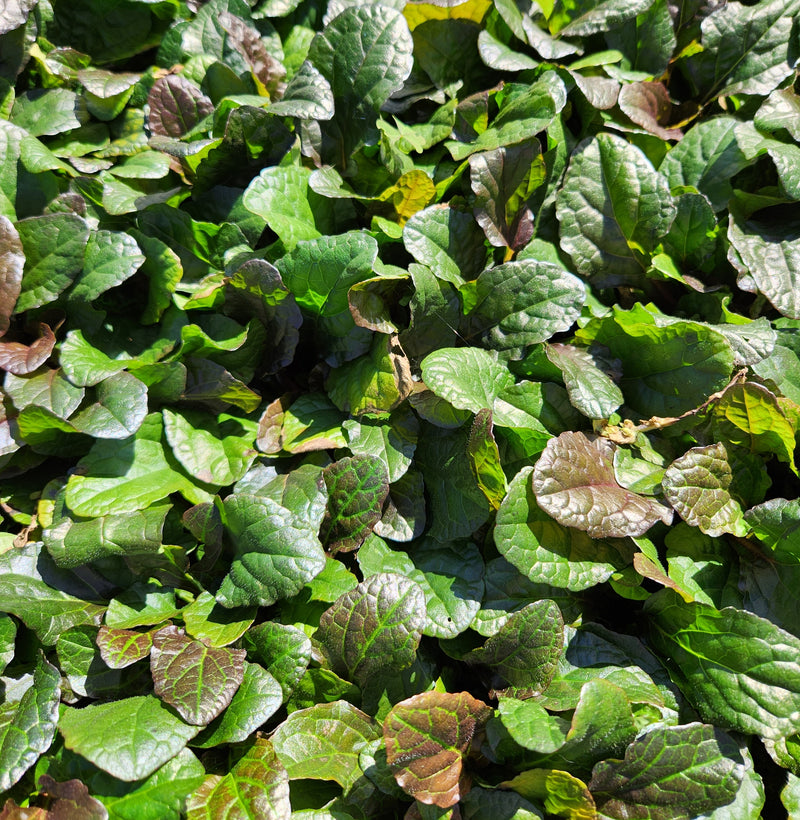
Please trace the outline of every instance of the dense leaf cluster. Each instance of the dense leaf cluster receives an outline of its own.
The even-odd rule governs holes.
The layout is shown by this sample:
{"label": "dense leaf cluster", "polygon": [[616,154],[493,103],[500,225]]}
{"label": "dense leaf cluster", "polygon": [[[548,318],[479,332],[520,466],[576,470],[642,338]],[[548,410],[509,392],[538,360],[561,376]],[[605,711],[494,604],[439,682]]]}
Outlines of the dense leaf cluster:
{"label": "dense leaf cluster", "polygon": [[795,450],[800,423],[800,96],[795,90],[800,0],[249,0],[8,0],[0,11],[0,664],[0,817],[153,820],[220,818],[527,820],[547,817],[747,820],[800,812],[800,488]]}

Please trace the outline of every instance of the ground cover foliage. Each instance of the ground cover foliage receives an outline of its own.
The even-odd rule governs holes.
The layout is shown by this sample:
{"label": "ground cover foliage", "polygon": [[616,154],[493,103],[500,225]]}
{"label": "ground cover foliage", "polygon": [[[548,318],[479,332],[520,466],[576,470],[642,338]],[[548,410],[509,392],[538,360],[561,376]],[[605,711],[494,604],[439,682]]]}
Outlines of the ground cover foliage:
{"label": "ground cover foliage", "polygon": [[800,99],[795,90],[800,0],[476,0],[432,2],[325,0],[10,0],[0,12],[0,510],[0,788],[3,818],[232,818],[529,820],[533,818],[749,818],[797,816],[800,802],[800,488],[795,450],[800,409]]}

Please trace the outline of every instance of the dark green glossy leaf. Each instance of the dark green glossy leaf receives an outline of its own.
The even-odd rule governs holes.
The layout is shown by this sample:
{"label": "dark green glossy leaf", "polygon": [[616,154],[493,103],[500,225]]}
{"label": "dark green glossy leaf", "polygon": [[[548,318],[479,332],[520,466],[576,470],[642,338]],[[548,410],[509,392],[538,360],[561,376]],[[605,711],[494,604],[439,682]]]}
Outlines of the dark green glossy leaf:
{"label": "dark green glossy leaf", "polygon": [[546,354],[549,360],[560,369],[572,405],[589,418],[596,419],[608,418],[623,402],[623,395],[615,383],[602,368],[590,351],[569,345],[553,344],[546,347]]}
{"label": "dark green glossy leaf", "polygon": [[244,637],[243,643],[249,655],[259,661],[278,682],[286,699],[305,673],[311,659],[312,651],[311,641],[305,633],[295,627],[279,623],[267,621],[248,630]]}
{"label": "dark green glossy leaf", "polygon": [[650,637],[653,648],[670,658],[669,667],[672,677],[703,718],[721,727],[774,739],[798,731],[800,695],[800,667],[797,663],[800,640],[757,615],[730,607],[718,610],[700,603],[686,603],[674,592],[666,590],[651,597],[645,605],[650,619]]}
{"label": "dark green glossy leaf", "polygon": [[726,734],[707,725],[692,723],[684,726],[656,729],[642,736],[627,748],[624,760],[598,763],[593,770],[589,786],[601,811],[611,818],[627,818],[633,813],[658,820],[680,816],[688,805],[693,813],[703,813],[731,803],[736,795],[744,773],[736,745]]}

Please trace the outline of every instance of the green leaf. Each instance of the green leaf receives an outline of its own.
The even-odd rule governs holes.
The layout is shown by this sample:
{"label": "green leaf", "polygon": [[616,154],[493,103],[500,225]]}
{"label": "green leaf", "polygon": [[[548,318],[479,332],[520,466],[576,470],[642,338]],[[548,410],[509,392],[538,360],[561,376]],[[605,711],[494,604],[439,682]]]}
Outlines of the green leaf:
{"label": "green leaf", "polygon": [[264,219],[269,227],[276,233],[287,250],[292,250],[299,241],[316,239],[320,234],[315,225],[314,215],[308,200],[308,184],[310,173],[305,169],[292,166],[277,166],[266,168],[250,183],[243,195],[243,203],[248,210]]}
{"label": "green leaf", "polygon": [[689,130],[683,140],[669,150],[659,168],[672,189],[681,186],[691,186],[707,197],[716,213],[724,209],[733,193],[730,179],[750,163],[737,141],[737,129],[740,122],[732,117],[720,116],[699,123]]}
{"label": "green leaf", "polygon": [[542,600],[529,605],[511,615],[501,629],[480,648],[472,651],[466,657],[468,663],[474,662],[488,666],[514,687],[525,689],[537,694],[546,689],[555,672],[563,650],[564,626],[560,610],[552,600]]}
{"label": "green leaf", "polygon": [[200,785],[205,775],[204,767],[188,749],[184,749],[136,787],[121,795],[103,796],[103,803],[108,808],[110,820],[180,820],[187,795]]}
{"label": "green leaf", "polygon": [[648,266],[649,257],[662,237],[668,232],[676,214],[667,182],[639,149],[615,135],[604,133],[579,143],[574,152],[556,201],[556,211],[560,225],[561,245],[570,255],[579,273],[595,278],[601,283],[616,284],[637,279]]}
{"label": "green leaf", "polygon": [[648,599],[645,608],[650,620],[650,639],[652,647],[669,659],[670,675],[704,719],[724,729],[756,734],[773,739],[797,732],[800,725],[800,667],[797,663],[800,639],[755,615],[732,607],[718,610],[700,603],[686,603],[672,590],[664,590]]}
{"label": "green leaf", "polygon": [[181,610],[187,632],[192,637],[210,647],[224,647],[237,640],[248,630],[254,619],[255,612],[251,608],[238,611],[224,608],[218,605],[213,595],[204,590],[193,602]]}
{"label": "green leaf", "polygon": [[463,760],[468,755],[473,739],[491,715],[490,707],[465,692],[456,693],[430,692],[417,695],[394,706],[384,721],[384,740],[387,752],[387,760],[398,783],[405,792],[423,803],[444,808],[457,804],[462,793],[469,790],[469,779],[463,768]]}
{"label": "green leaf", "polygon": [[800,234],[800,224],[793,213],[789,212],[788,218],[766,220],[753,217],[740,225],[735,218],[729,222],[728,237],[731,244],[728,253],[728,258],[739,274],[738,284],[741,289],[762,294],[767,297],[776,309],[785,316],[796,319],[800,318],[800,259],[797,248],[797,238]]}
{"label": "green leaf", "polygon": [[258,740],[225,776],[208,778],[190,797],[187,803],[187,820],[212,820],[219,817],[263,818],[271,820],[288,816],[291,811],[288,774],[269,739],[262,738]]}
{"label": "green leaf", "polygon": [[621,359],[623,374],[619,384],[627,405],[644,418],[655,416],[676,416],[700,406],[710,395],[726,386],[733,370],[734,354],[727,338],[709,326],[694,322],[666,319],[654,315],[639,305],[628,312],[615,308],[613,316],[597,320],[578,331],[576,335],[581,341],[595,341],[608,347],[613,357]]}
{"label": "green leaf", "polygon": [[432,269],[438,278],[457,286],[476,277],[483,268],[485,256],[485,238],[473,216],[443,204],[437,204],[417,212],[406,223],[403,229],[403,244],[417,262]]}
{"label": "green leaf", "polygon": [[235,546],[235,558],[216,595],[217,601],[225,607],[252,606],[269,606],[277,600],[293,596],[325,567],[325,557],[315,531],[296,520],[292,512],[271,499],[245,494],[232,494],[225,499],[223,506],[223,520],[227,534]]}
{"label": "green leaf", "polygon": [[363,685],[377,672],[384,669],[401,670],[413,662],[425,623],[423,590],[413,581],[394,573],[382,573],[367,578],[353,590],[344,594],[323,614],[316,637],[323,648],[333,671]]}
{"label": "green leaf", "polygon": [[677,213],[670,230],[663,240],[664,246],[673,260],[679,263],[682,270],[702,268],[712,255],[716,246],[717,230],[717,221],[708,198],[702,194],[694,193],[685,193],[675,197]]}
{"label": "green leaf", "polygon": [[536,81],[513,96],[494,119],[490,127],[481,130],[474,139],[468,142],[449,141],[444,144],[455,161],[461,161],[470,155],[480,151],[493,151],[499,148],[521,142],[548,128],[565,106],[567,101],[566,88],[562,79],[554,71],[545,71]]}
{"label": "green leaf", "polygon": [[495,545],[500,553],[525,576],[535,583],[548,583],[554,586],[579,591],[606,581],[624,561],[619,551],[608,542],[595,540],[583,532],[560,525],[537,505],[532,486],[531,475],[533,468],[527,467],[522,469],[510,484],[509,491],[498,512],[494,534]]}
{"label": "green leaf", "polygon": [[385,464],[376,456],[358,455],[335,462],[323,470],[323,475],[328,492],[327,512],[320,529],[320,539],[331,553],[357,549],[379,521],[389,490],[389,479]]}
{"label": "green leaf", "polygon": [[5,791],[18,782],[27,770],[49,749],[54,738],[58,721],[58,706],[61,693],[61,680],[58,670],[40,654],[29,685],[18,700],[7,699],[0,708],[0,789]]}
{"label": "green leaf", "polygon": [[653,499],[642,496],[625,489],[617,483],[613,465],[614,445],[603,439],[590,440],[583,433],[565,432],[548,443],[533,472],[533,489],[539,506],[561,524],[583,530],[595,538],[610,537],[640,536],[659,520],[668,525],[672,520],[672,511]]}
{"label": "green leaf", "polygon": [[242,420],[229,416],[221,416],[216,420],[209,419],[207,414],[189,411],[177,412],[166,408],[162,411],[164,420],[164,432],[173,454],[188,473],[204,483],[220,486],[232,484],[243,476],[256,456],[253,446],[252,427]]}
{"label": "green leaf", "polygon": [[124,360],[114,360],[92,345],[84,336],[80,329],[69,331],[61,345],[60,357],[63,373],[74,386],[92,386],[113,375],[127,369],[129,363]]}
{"label": "green leaf", "polygon": [[11,114],[11,121],[17,126],[24,129],[33,136],[55,135],[76,129],[89,120],[84,100],[74,92],[63,88],[52,88],[50,89],[34,89],[18,96],[15,101]]}
{"label": "green leaf", "polygon": [[307,58],[330,84],[335,102],[334,117],[322,126],[335,142],[341,143],[341,154],[335,153],[346,162],[351,152],[373,130],[377,112],[394,91],[399,90],[412,69],[413,42],[406,22],[401,13],[387,6],[358,5],[346,8],[329,22],[311,43]]}
{"label": "green leaf", "polygon": [[146,417],[135,435],[122,440],[98,440],[80,463],[82,475],[73,474],[67,482],[65,496],[66,505],[76,514],[89,517],[131,512],[145,508],[174,492],[181,492],[191,500],[201,501],[206,495],[194,486],[185,476],[170,465],[161,440],[163,426],[160,414],[153,413]]}
{"label": "green leaf", "polygon": [[9,615],[4,613],[0,613],[0,675],[4,671],[8,664],[13,660],[14,656],[15,640],[17,632],[17,628],[16,621]]}
{"label": "green leaf", "polygon": [[502,501],[507,491],[507,482],[502,467],[499,451],[493,433],[491,410],[483,409],[476,414],[467,443],[467,453],[472,471],[477,484],[488,500],[492,508],[496,510]]}
{"label": "green leaf", "polygon": [[64,706],[58,727],[66,746],[116,778],[128,782],[145,778],[181,751],[189,740],[197,734],[199,728],[185,723],[177,717],[154,695],[146,695],[77,708]]}
{"label": "green leaf", "polygon": [[781,498],[773,498],[746,511],[745,520],[760,541],[768,547],[777,560],[787,560],[795,562],[800,556],[800,499],[788,500]]}
{"label": "green leaf", "polygon": [[793,53],[794,35],[792,21],[800,6],[792,0],[788,4],[782,0],[760,3],[755,8],[736,2],[726,5],[706,17],[701,24],[703,49],[688,62],[689,73],[695,85],[708,99],[720,95],[743,94],[770,94],[792,71],[796,59]]}
{"label": "green leaf", "polygon": [[105,620],[106,626],[116,629],[130,629],[142,626],[152,626],[178,616],[179,610],[176,606],[175,589],[162,587],[152,583],[145,584],[140,582],[131,585],[109,602]]}
{"label": "green leaf", "polygon": [[572,405],[590,419],[607,419],[622,403],[624,399],[622,393],[615,383],[605,372],[595,356],[588,350],[565,344],[551,344],[546,347],[547,358],[560,369]]}
{"label": "green leaf", "polygon": [[380,727],[371,717],[345,701],[339,700],[332,703],[323,703],[293,712],[277,729],[271,739],[279,759],[286,769],[291,780],[307,779],[322,780],[333,780],[348,791],[363,775],[359,762],[359,754],[369,743],[380,738]]}
{"label": "green leaf", "polygon": [[245,634],[243,644],[249,655],[254,656],[278,682],[283,692],[284,698],[288,697],[304,675],[311,659],[312,651],[311,641],[305,633],[295,627],[275,622],[267,621],[248,630]]}
{"label": "green leaf", "polygon": [[68,295],[68,300],[76,303],[92,301],[105,292],[127,280],[145,263],[145,257],[134,238],[126,233],[115,231],[99,230],[90,234],[86,248],[83,269],[75,281]]}
{"label": "green leaf", "polygon": [[228,707],[243,678],[244,650],[235,650],[224,647],[214,648],[188,638],[176,626],[169,626],[155,633],[150,656],[150,663],[156,695],[175,709],[188,724],[204,726]]}
{"label": "green leaf", "polygon": [[423,379],[427,387],[440,397],[445,399],[456,408],[468,410],[475,413],[484,408],[492,409],[496,399],[501,392],[514,384],[514,378],[505,365],[497,360],[492,354],[479,348],[452,348],[438,350],[426,357],[421,364]]}
{"label": "green leaf", "polygon": [[418,438],[419,424],[415,416],[408,410],[399,409],[388,419],[388,423],[370,418],[363,418],[359,421],[347,420],[342,424],[348,447],[354,455],[370,455],[379,457],[384,463],[387,469],[389,482],[393,483],[399,480],[407,471],[412,462]]}
{"label": "green leaf", "polygon": [[655,77],[661,76],[666,70],[676,46],[676,36],[667,0],[656,0],[650,7],[637,15],[635,25],[627,22],[615,27],[603,35],[609,47],[623,52],[632,70],[646,72]]}
{"label": "green leaf", "polygon": [[242,742],[271,717],[279,708],[283,699],[283,694],[280,684],[270,673],[257,664],[248,663],[244,661],[243,680],[225,711],[193,741],[193,745],[203,748],[209,748],[223,744]]}
{"label": "green leaf", "polygon": [[111,375],[98,385],[96,391],[95,402],[85,407],[69,420],[76,430],[99,439],[125,439],[137,432],[147,415],[147,388],[139,379],[127,372],[119,372]]}
{"label": "green leaf", "polygon": [[510,262],[484,271],[475,282],[472,308],[468,316],[469,336],[477,336],[481,344],[512,358],[521,358],[526,347],[547,340],[555,334],[569,329],[578,316],[586,298],[585,287],[579,279],[556,265],[534,260]]}
{"label": "green leaf", "polygon": [[713,537],[728,532],[738,535],[744,535],[746,531],[739,502],[731,496],[730,487],[733,477],[726,447],[721,443],[699,447],[694,447],[670,464],[663,475],[662,484],[665,497],[686,522],[697,527],[704,533]]}
{"label": "green leaf", "polygon": [[701,814],[729,804],[734,800],[744,773],[736,745],[727,735],[711,726],[698,723],[654,729],[636,740],[626,749],[624,760],[598,763],[593,770],[589,786],[602,813],[613,818],[629,817],[634,813],[656,819],[674,817],[690,806],[693,814]]}
{"label": "green leaf", "polygon": [[104,611],[103,607],[86,601],[50,586],[35,574],[29,572],[21,565],[15,566],[13,562],[14,555],[7,552],[0,556],[0,610],[15,615],[30,629],[34,631],[41,642],[47,646],[55,645],[59,635],[71,627],[90,624],[99,625]]}
{"label": "green leaf", "polygon": [[326,383],[329,396],[340,409],[357,416],[366,413],[379,413],[392,411],[409,395],[413,385],[409,360],[398,342],[395,334],[388,335],[376,334],[368,354],[346,363],[332,371]]}
{"label": "green leaf", "polygon": [[483,590],[484,565],[478,549],[470,542],[440,543],[432,539],[417,539],[413,545],[413,554],[390,548],[378,538],[369,538],[358,552],[358,563],[365,577],[382,573],[394,573],[406,576],[421,588],[425,596],[426,622],[422,628],[423,634],[444,638],[453,638],[469,627],[479,608]]}
{"label": "green leaf", "polygon": [[56,213],[22,219],[16,226],[25,256],[25,262],[21,287],[14,312],[18,313],[47,304],[57,298],[77,277],[84,265],[84,255],[89,236],[89,226],[80,216],[67,213]]}
{"label": "green leaf", "polygon": [[501,817],[516,820],[541,820],[542,814],[537,807],[514,792],[487,789],[476,786],[472,788],[468,794],[463,796],[460,804],[462,815],[466,820],[479,820],[486,817]]}
{"label": "green leaf", "polygon": [[624,3],[619,0],[558,0],[550,7],[554,10],[547,21],[552,33],[558,33],[562,36],[585,36],[614,28],[647,10],[652,3],[652,0],[637,0],[631,3]]}

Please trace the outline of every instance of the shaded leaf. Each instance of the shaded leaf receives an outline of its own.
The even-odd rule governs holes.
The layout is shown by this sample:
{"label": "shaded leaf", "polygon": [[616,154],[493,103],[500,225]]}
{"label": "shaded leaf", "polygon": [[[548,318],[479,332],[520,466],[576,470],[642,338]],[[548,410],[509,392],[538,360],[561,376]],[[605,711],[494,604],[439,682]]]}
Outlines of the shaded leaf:
{"label": "shaded leaf", "polygon": [[332,554],[341,551],[350,551],[358,548],[380,519],[389,490],[389,479],[386,467],[376,456],[358,455],[335,462],[322,470],[328,493],[328,507],[320,529],[320,540]]}
{"label": "shaded leaf", "polygon": [[501,629],[480,648],[472,651],[466,657],[467,662],[473,662],[487,665],[512,686],[538,693],[546,689],[555,672],[563,650],[564,626],[560,610],[552,600],[542,600],[528,605],[510,616]]}
{"label": "shaded leaf", "polygon": [[653,499],[644,497],[623,488],[616,481],[613,466],[613,445],[602,439],[592,441],[581,433],[565,432],[548,443],[533,472],[533,488],[537,501],[543,510],[553,516],[559,523],[587,531],[591,537],[618,537],[641,535],[659,520],[669,525],[672,519],[672,511]]}
{"label": "shaded leaf", "polygon": [[671,676],[704,719],[719,727],[775,739],[798,731],[800,695],[800,667],[797,663],[800,639],[758,616],[732,607],[719,610],[700,603],[686,603],[670,589],[651,596],[644,606],[650,620],[649,638],[652,646],[667,659]]}
{"label": "shaded leaf", "polygon": [[445,808],[457,804],[463,792],[468,791],[469,781],[463,769],[463,764],[492,710],[484,703],[463,692],[457,694],[430,692],[417,695],[394,706],[384,721],[384,740],[387,751],[387,760],[398,783],[404,791],[422,803]]}

